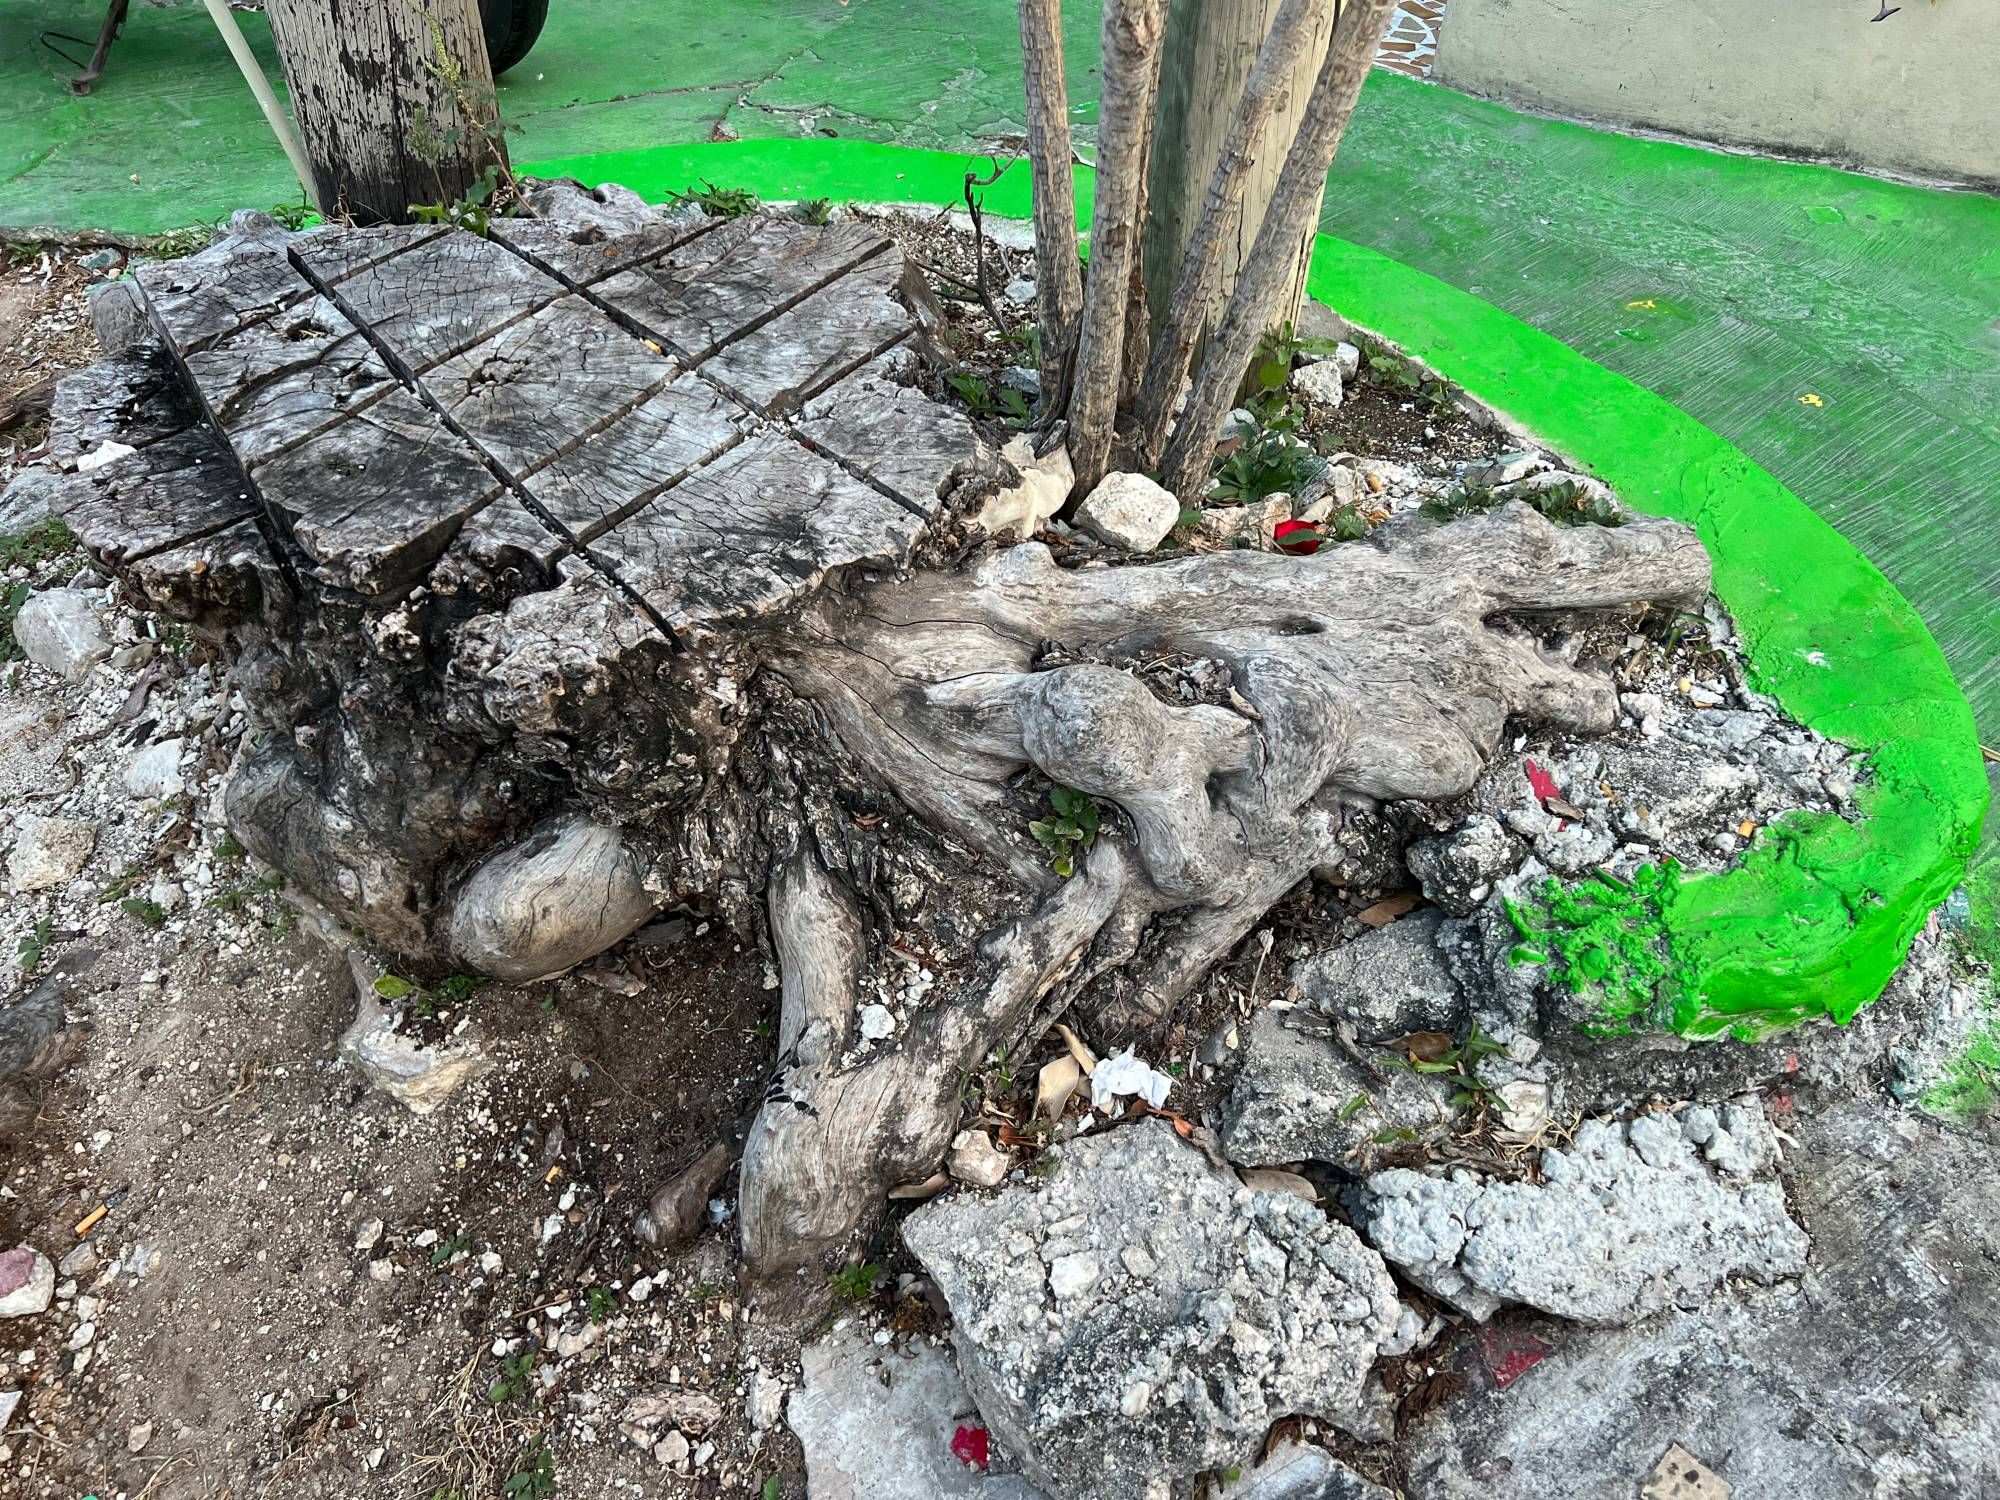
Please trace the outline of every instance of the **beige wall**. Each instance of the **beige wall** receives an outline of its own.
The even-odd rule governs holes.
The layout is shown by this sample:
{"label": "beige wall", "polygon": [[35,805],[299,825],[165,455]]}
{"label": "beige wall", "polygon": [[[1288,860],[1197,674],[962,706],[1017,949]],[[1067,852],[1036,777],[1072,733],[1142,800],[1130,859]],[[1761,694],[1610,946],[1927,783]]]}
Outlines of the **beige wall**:
{"label": "beige wall", "polygon": [[1830,159],[1845,165],[2000,185],[2000,0],[1903,0],[1900,13],[1871,24],[1877,0],[1448,0],[1434,77],[1451,87],[1550,112],[1640,125],[1710,140]]}

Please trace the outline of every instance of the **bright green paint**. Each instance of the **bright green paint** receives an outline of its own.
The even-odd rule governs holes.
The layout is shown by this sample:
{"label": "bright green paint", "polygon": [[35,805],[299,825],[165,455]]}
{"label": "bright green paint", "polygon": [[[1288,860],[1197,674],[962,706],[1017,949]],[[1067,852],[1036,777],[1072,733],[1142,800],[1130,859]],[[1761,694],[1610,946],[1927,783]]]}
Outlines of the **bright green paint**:
{"label": "bright green paint", "polygon": [[[1737,622],[1757,686],[1822,733],[1870,753],[1871,784],[1861,793],[1861,820],[1799,814],[1765,831],[1744,861],[1727,875],[1683,877],[1661,903],[1673,963],[1691,987],[1675,1018],[1685,1033],[1756,1035],[1819,1013],[1844,1021],[1878,995],[1930,910],[1962,879],[1988,799],[1967,704],[1922,620],[1872,564],[1744,455],[1665,401],[1488,304],[1362,247],[1319,236],[1308,281],[1311,294],[1394,341],[1598,473],[1635,509],[1678,517],[1697,528],[1715,560],[1715,583]],[[652,197],[705,177],[773,197],[955,202],[975,158],[810,139],[682,147],[536,165],[591,181],[620,181]],[[1026,215],[1026,181],[1010,172],[987,199],[994,213]]]}

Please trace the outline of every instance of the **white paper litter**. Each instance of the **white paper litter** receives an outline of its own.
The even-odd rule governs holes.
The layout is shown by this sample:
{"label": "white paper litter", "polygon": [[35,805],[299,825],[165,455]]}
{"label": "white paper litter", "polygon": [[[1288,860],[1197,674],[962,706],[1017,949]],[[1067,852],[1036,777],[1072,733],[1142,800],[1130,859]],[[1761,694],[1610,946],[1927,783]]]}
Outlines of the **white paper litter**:
{"label": "white paper litter", "polygon": [[1136,1057],[1133,1048],[1127,1048],[1124,1052],[1099,1062],[1090,1078],[1092,1106],[1102,1109],[1115,1097],[1136,1095],[1143,1098],[1153,1109],[1163,1107],[1173,1080]]}

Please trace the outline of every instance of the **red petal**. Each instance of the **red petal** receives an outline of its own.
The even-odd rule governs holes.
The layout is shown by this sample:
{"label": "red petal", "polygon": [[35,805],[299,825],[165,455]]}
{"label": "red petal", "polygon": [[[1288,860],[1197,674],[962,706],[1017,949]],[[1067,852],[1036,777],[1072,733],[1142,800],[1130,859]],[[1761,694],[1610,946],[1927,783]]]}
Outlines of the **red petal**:
{"label": "red petal", "polygon": [[1278,522],[1274,528],[1274,538],[1282,551],[1296,555],[1310,555],[1317,552],[1322,540],[1318,527],[1314,523],[1293,519]]}
{"label": "red petal", "polygon": [[1538,801],[1545,801],[1552,797],[1562,796],[1561,790],[1551,775],[1532,760],[1526,760],[1524,764],[1526,776],[1532,791]]}
{"label": "red petal", "polygon": [[989,1438],[988,1429],[961,1425],[957,1428],[951,1441],[951,1450],[954,1456],[964,1463],[982,1470],[988,1468],[990,1460]]}

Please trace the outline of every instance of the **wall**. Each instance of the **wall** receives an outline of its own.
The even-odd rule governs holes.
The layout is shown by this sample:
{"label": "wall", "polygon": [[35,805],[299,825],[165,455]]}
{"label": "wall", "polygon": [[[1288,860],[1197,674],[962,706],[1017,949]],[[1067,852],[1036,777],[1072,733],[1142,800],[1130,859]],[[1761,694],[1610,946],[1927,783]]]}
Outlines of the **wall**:
{"label": "wall", "polygon": [[1546,111],[1647,127],[1785,154],[1799,153],[1857,167],[2000,186],[2000,4],[1993,0],[1904,0],[1900,12],[1871,24],[1877,0],[1449,0],[1433,77],[1454,88]]}

